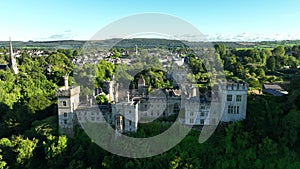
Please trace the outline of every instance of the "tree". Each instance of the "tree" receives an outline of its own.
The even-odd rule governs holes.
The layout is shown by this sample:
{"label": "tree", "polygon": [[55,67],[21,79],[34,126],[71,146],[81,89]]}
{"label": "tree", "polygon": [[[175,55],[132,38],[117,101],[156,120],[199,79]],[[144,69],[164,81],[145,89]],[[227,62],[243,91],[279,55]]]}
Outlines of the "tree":
{"label": "tree", "polygon": [[114,64],[111,63],[104,60],[102,60],[97,64],[96,73],[96,86],[98,86],[99,88],[99,86],[103,87],[103,85],[104,81],[109,80],[112,76],[115,68]]}
{"label": "tree", "polygon": [[51,80],[53,80],[53,82],[60,86],[63,86],[64,84],[63,76],[71,74],[72,70],[73,72],[74,65],[67,56],[63,53],[61,53],[57,52],[46,57],[46,61],[51,68],[49,69],[51,69],[48,75],[48,79]]}
{"label": "tree", "polygon": [[28,138],[24,139],[20,136],[19,136],[15,138],[14,139],[12,143],[15,147],[14,150],[17,154],[17,158],[16,160],[19,165],[24,165],[27,159],[28,160],[33,156],[33,152],[37,146],[38,141],[37,139],[29,140]]}
{"label": "tree", "polygon": [[201,72],[202,73],[204,72],[203,63],[202,64],[201,60],[197,59],[194,57],[190,57],[189,61],[188,65],[189,64],[191,71],[192,69],[193,74],[197,74]]}
{"label": "tree", "polygon": [[16,78],[12,72],[0,70],[0,86],[1,84],[0,93],[0,102],[12,108],[13,104],[14,104],[19,101],[19,100],[21,97],[21,93],[20,89],[16,84]]}
{"label": "tree", "polygon": [[272,52],[271,51],[267,49],[263,49],[261,52],[261,56],[262,64],[265,65],[266,65],[267,61],[267,60],[272,54]]}
{"label": "tree", "polygon": [[256,69],[255,73],[258,75],[256,76],[263,77],[265,76],[265,72],[264,69],[260,68],[258,68],[259,69]]}
{"label": "tree", "polygon": [[65,136],[58,136],[49,135],[47,139],[48,139],[48,142],[45,142],[43,143],[45,147],[46,159],[49,159],[54,158],[60,155],[64,152],[66,151],[67,145],[67,137]]}
{"label": "tree", "polygon": [[292,68],[297,68],[297,67],[299,64],[299,60],[298,60],[293,56],[286,56],[288,57],[287,60],[287,65],[288,65]]}
{"label": "tree", "polygon": [[256,63],[260,63],[261,61],[261,57],[259,51],[256,49],[249,49],[247,52],[249,57],[250,56]]}
{"label": "tree", "polygon": [[222,59],[225,55],[226,53],[226,46],[223,44],[217,43],[219,44],[215,44],[214,47],[216,51],[216,53],[218,53]]}
{"label": "tree", "polygon": [[299,135],[297,131],[299,131],[300,129],[300,111],[298,110],[292,109],[294,110],[289,111],[287,115],[283,118],[283,122],[282,127],[283,125],[282,131],[283,129],[282,133],[283,137],[281,137],[281,141],[285,144],[283,145],[287,145],[290,147],[294,147],[297,140],[298,135]]}
{"label": "tree", "polygon": [[268,69],[274,71],[275,70],[276,62],[275,58],[271,56],[271,58],[270,56],[268,60],[267,61],[267,65],[266,65]]}
{"label": "tree", "polygon": [[244,71],[244,67],[243,66],[240,62],[236,62],[234,65],[234,69],[233,73],[238,76],[241,77]]}
{"label": "tree", "polygon": [[121,53],[119,52],[115,52],[113,56],[111,57],[116,58],[120,58],[121,57]]}
{"label": "tree", "polygon": [[45,157],[48,162],[48,167],[53,168],[59,168],[63,167],[66,168],[68,164],[66,161],[70,157],[66,156],[67,149],[67,145],[68,139],[65,135],[61,136],[57,136],[49,135],[47,138],[47,140],[43,142],[44,149],[45,153]]}
{"label": "tree", "polygon": [[74,50],[72,55],[74,56],[78,56],[82,54],[80,52],[77,48],[76,50]]}
{"label": "tree", "polygon": [[79,160],[72,160],[69,164],[67,168],[68,169],[79,169],[86,168],[86,166],[85,166],[83,161]]}
{"label": "tree", "polygon": [[293,46],[292,50],[293,52],[293,56],[297,58],[298,59],[300,59],[300,46],[299,45],[297,46]]}
{"label": "tree", "polygon": [[124,84],[129,84],[130,82],[130,81],[134,80],[134,78],[130,73],[134,67],[131,67],[125,64],[118,64],[115,69],[115,73],[114,73],[116,81],[121,83]]}
{"label": "tree", "polygon": [[109,102],[108,98],[103,94],[99,94],[101,95],[96,96],[96,100],[97,104],[108,104]]}
{"label": "tree", "polygon": [[276,56],[283,57],[285,54],[285,48],[283,46],[280,46],[276,47],[273,51],[273,55]]}
{"label": "tree", "polygon": [[[2,157],[3,158],[1,154],[0,155],[0,169],[4,169],[6,167],[7,163],[4,161],[2,161]],[[0,148],[0,154],[2,152]]]}
{"label": "tree", "polygon": [[[7,138],[2,138],[0,141],[0,148],[5,151],[4,154],[5,161],[9,162],[10,165],[15,167],[17,166],[22,167],[20,166],[25,166],[29,167],[31,161],[29,160],[33,157],[33,153],[37,146],[38,141],[37,139],[33,139],[31,140],[27,138],[25,140],[22,136],[18,136],[14,137],[14,135],[11,139],[11,140]],[[4,164],[0,160],[0,166]]]}
{"label": "tree", "polygon": [[224,60],[225,60],[224,63],[224,69],[231,71],[234,71],[235,69],[234,65],[235,65],[236,62],[237,64],[236,56],[232,55],[230,56],[226,56]]}

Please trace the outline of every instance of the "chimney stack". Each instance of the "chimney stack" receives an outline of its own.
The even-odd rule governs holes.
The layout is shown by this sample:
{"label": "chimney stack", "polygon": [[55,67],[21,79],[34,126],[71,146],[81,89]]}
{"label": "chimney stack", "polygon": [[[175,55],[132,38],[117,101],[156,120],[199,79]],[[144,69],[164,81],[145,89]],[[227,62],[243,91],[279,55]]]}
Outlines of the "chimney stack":
{"label": "chimney stack", "polygon": [[89,99],[90,105],[91,108],[93,104],[93,99],[91,98]]}
{"label": "chimney stack", "polygon": [[11,58],[15,56],[14,55],[13,50],[11,37],[9,37],[10,45],[10,56]]}
{"label": "chimney stack", "polygon": [[130,95],[128,91],[127,92],[127,102],[130,102]]}
{"label": "chimney stack", "polygon": [[64,81],[65,90],[68,90],[69,89],[68,80],[68,75],[64,76],[63,75]]}

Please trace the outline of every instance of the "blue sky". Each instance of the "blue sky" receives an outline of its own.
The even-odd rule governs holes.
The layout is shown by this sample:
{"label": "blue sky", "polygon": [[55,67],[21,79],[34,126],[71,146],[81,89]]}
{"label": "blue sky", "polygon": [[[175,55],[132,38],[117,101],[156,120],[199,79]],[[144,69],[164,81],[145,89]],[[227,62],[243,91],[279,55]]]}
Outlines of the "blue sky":
{"label": "blue sky", "polygon": [[155,12],[173,15],[185,20],[196,27],[211,40],[249,40],[254,41],[258,40],[287,39],[300,39],[300,0],[254,0],[250,1],[234,0],[214,0],[182,1],[174,0],[170,1],[158,0],[144,1],[138,0],[102,1],[67,1],[49,0],[45,1],[23,0],[11,0],[9,1],[2,1],[0,8],[0,41],[7,40],[10,36],[15,40],[56,40],[67,39],[84,40],[89,39],[99,30],[108,24],[114,21],[130,15],[148,12]]}

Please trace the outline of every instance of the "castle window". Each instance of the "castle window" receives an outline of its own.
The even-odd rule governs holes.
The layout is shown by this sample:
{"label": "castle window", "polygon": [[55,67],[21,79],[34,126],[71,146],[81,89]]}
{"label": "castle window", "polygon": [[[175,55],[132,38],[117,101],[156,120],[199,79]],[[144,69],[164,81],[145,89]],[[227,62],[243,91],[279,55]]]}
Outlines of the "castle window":
{"label": "castle window", "polygon": [[200,122],[201,125],[204,125],[204,119],[201,119]]}
{"label": "castle window", "polygon": [[239,106],[237,106],[236,110],[236,114],[239,114]]}
{"label": "castle window", "polygon": [[93,117],[91,117],[91,120],[94,121],[96,119]]}
{"label": "castle window", "polygon": [[228,114],[233,114],[233,106],[228,106]]}
{"label": "castle window", "polygon": [[133,125],[132,124],[132,121],[130,119],[129,121],[129,126]]}
{"label": "castle window", "polygon": [[61,101],[61,105],[63,106],[67,106],[67,105],[66,101]]}
{"label": "castle window", "polygon": [[205,109],[205,106],[201,106],[201,109]]}
{"label": "castle window", "polygon": [[192,117],[190,120],[190,123],[194,123],[194,119]]}
{"label": "castle window", "polygon": [[232,107],[234,108],[233,113],[236,114],[236,106]]}
{"label": "castle window", "polygon": [[201,117],[205,116],[205,113],[204,112],[201,112],[200,116],[203,116]]}
{"label": "castle window", "polygon": [[227,95],[227,101],[232,101],[232,95]]}
{"label": "castle window", "polygon": [[239,102],[241,102],[242,98],[242,96],[241,95],[237,95],[236,97],[236,101]]}
{"label": "castle window", "polygon": [[194,116],[194,113],[192,112],[190,112],[190,116]]}
{"label": "castle window", "polygon": [[64,117],[67,117],[67,113],[64,113]]}
{"label": "castle window", "polygon": [[64,124],[67,124],[67,120],[64,120]]}

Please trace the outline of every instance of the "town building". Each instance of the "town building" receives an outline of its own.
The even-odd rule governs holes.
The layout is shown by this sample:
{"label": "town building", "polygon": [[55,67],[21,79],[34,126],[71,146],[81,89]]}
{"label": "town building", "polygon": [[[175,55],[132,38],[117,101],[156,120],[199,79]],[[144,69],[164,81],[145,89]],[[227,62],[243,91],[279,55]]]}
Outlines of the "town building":
{"label": "town building", "polygon": [[262,92],[266,94],[269,94],[275,96],[282,96],[288,94],[288,92],[282,89],[282,87],[276,84],[263,84],[262,87]]}

